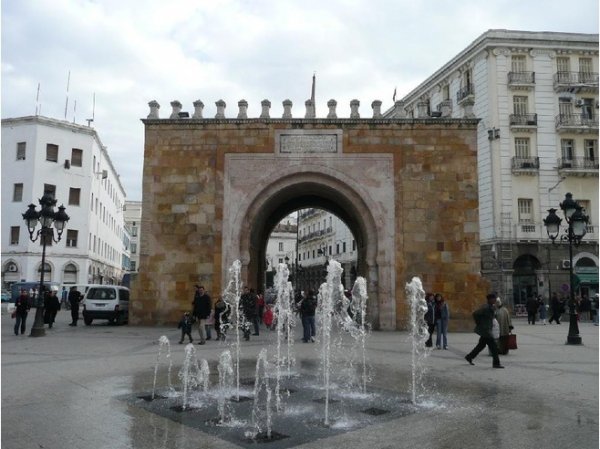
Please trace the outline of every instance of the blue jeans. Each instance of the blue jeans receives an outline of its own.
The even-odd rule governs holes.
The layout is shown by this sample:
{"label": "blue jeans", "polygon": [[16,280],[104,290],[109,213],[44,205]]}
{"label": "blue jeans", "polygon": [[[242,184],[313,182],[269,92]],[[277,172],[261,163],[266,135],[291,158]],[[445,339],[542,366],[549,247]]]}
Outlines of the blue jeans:
{"label": "blue jeans", "polygon": [[439,319],[435,321],[437,330],[436,335],[436,347],[442,347],[442,337],[443,339],[443,347],[446,348],[448,344],[447,339],[447,333],[448,321]]}
{"label": "blue jeans", "polygon": [[303,332],[303,341],[307,342],[310,341],[310,338],[315,336],[315,317],[313,316],[303,316],[302,318]]}
{"label": "blue jeans", "polygon": [[26,326],[27,313],[23,314],[18,314],[17,312],[15,319],[14,333],[17,335],[19,334],[19,328],[20,326],[21,334],[24,334]]}

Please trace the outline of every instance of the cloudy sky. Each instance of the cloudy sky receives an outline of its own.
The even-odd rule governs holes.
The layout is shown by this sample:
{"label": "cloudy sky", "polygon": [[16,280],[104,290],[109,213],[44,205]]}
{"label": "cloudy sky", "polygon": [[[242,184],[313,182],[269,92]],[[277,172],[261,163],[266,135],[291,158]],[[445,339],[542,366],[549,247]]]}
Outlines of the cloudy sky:
{"label": "cloudy sky", "polygon": [[64,120],[68,75],[70,71],[68,120],[83,124],[90,117],[95,93],[95,126],[112,159],[130,200],[142,200],[141,181],[143,162],[143,125],[140,120],[148,114],[148,101],[157,100],[161,105],[161,117],[167,117],[172,99],[181,101],[185,110],[193,112],[192,102],[200,98],[205,104],[205,117],[214,117],[216,100],[223,99],[227,102],[226,117],[237,116],[237,102],[243,98],[249,102],[248,117],[258,117],[262,98],[272,101],[271,117],[281,116],[283,99],[289,98],[294,104],[293,115],[304,116],[304,101],[310,97],[311,77],[316,72],[317,117],[327,115],[326,100],[337,99],[339,117],[348,117],[350,99],[360,99],[362,114],[369,113],[371,100],[382,99],[384,110],[391,106],[394,87],[399,99],[488,29],[598,33],[598,0],[427,0],[83,0],[2,0],[1,21],[2,69],[1,118],[34,115],[37,89],[40,83],[41,115]]}

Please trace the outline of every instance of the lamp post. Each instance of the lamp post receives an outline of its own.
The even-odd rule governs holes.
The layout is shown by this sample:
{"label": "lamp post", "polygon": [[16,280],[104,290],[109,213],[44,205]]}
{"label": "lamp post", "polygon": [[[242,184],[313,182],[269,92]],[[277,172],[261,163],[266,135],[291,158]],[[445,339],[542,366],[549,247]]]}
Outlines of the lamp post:
{"label": "lamp post", "polygon": [[[45,335],[43,318],[45,259],[47,242],[51,239],[56,243],[60,242],[65,225],[69,221],[69,217],[65,212],[65,208],[62,204],[57,212],[53,211],[57,201],[50,192],[46,191],[41,199],[38,200],[41,208],[39,212],[36,209],[34,204],[30,204],[27,210],[22,216],[26,223],[31,242],[37,241],[41,236],[42,250],[42,255],[40,281],[36,306],[36,313],[30,336],[35,337],[40,337]],[[55,240],[52,225],[53,223],[57,233],[57,237]],[[36,231],[37,224],[41,223],[41,228]]]}
{"label": "lamp post", "polygon": [[[586,233],[586,226],[588,222],[588,217],[582,212],[582,208],[572,197],[572,193],[566,193],[564,201],[559,205],[562,211],[568,224],[568,227],[564,234],[560,236],[560,241],[567,241],[569,245],[569,284],[570,288],[569,311],[570,318],[567,344],[571,344],[575,345],[582,344],[582,340],[579,332],[575,307],[575,296],[573,284],[573,245],[578,246]],[[543,220],[547,230],[548,235],[553,245],[559,236],[562,219],[556,215],[556,209],[552,208],[548,210],[548,216]]]}

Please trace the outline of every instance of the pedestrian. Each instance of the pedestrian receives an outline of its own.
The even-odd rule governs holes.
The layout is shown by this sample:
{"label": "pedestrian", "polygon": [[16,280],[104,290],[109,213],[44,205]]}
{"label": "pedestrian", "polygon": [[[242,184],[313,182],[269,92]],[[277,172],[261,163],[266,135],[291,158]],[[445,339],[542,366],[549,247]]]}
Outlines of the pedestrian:
{"label": "pedestrian", "polygon": [[303,342],[308,343],[309,341],[314,342],[316,333],[315,330],[315,315],[317,304],[317,299],[313,290],[308,290],[307,296],[301,301],[300,308],[303,330]]}
{"label": "pedestrian", "polygon": [[204,345],[206,341],[206,322],[210,315],[211,311],[211,300],[209,296],[202,285],[196,285],[194,297],[192,304],[193,308],[193,316],[197,324],[198,332],[200,336],[200,345]]}
{"label": "pedestrian", "polygon": [[562,313],[562,305],[560,301],[556,292],[554,293],[553,293],[551,298],[550,307],[552,313],[550,319],[549,318],[549,323],[556,322],[556,324],[560,324],[560,317]]}
{"label": "pedestrian", "polygon": [[595,326],[599,326],[599,310],[600,300],[599,295],[600,294],[596,293],[593,301],[592,310],[594,313],[594,324]]}
{"label": "pedestrian", "polygon": [[207,341],[212,339],[212,329],[214,326],[214,309],[211,308],[211,312],[209,316],[206,321],[205,327],[206,335],[206,339]]}
{"label": "pedestrian", "polygon": [[182,344],[186,335],[187,335],[189,339],[189,343],[193,343],[192,334],[191,336],[193,322],[193,318],[189,312],[185,312],[178,325],[178,329],[181,329],[181,337],[178,343]]}
{"label": "pedestrian", "polygon": [[499,327],[498,349],[498,353],[502,355],[506,355],[509,351],[508,344],[509,335],[513,329],[512,322],[509,311],[504,306],[499,296],[496,300],[496,319],[498,323]]}
{"label": "pedestrian", "polygon": [[591,316],[592,304],[588,296],[584,294],[582,297],[580,305],[581,320],[584,321],[589,321],[592,319]]}
{"label": "pedestrian", "polygon": [[546,325],[547,313],[547,308],[544,300],[541,294],[538,297],[538,302],[539,320],[544,324],[542,325]]}
{"label": "pedestrian", "polygon": [[250,338],[250,326],[254,324],[254,331],[253,335],[258,336],[257,311],[256,296],[248,286],[245,286],[240,299],[240,306],[244,317],[243,330],[244,338],[247,342]]}
{"label": "pedestrian", "polygon": [[28,313],[30,309],[30,303],[28,295],[26,289],[21,289],[20,295],[16,300],[15,304],[14,319],[15,317],[14,334],[19,336],[19,327],[21,335],[23,335],[25,331],[26,327],[26,321]]}
{"label": "pedestrian", "polygon": [[536,325],[535,324],[536,316],[538,309],[538,305],[539,307],[538,301],[533,297],[535,296],[529,296],[529,297],[526,303],[526,308],[528,316],[528,324]]}
{"label": "pedestrian", "polygon": [[61,301],[60,299],[61,308],[64,307],[66,308],[64,309],[68,309],[68,292],[65,286],[62,287],[61,296]]}
{"label": "pedestrian", "polygon": [[497,296],[493,293],[491,293],[486,296],[487,303],[472,313],[476,325],[474,330],[479,336],[479,340],[477,344],[470,353],[465,356],[465,358],[469,364],[474,365],[473,360],[485,347],[487,345],[493,357],[493,368],[505,368],[500,363],[497,346],[492,334],[493,321],[495,317],[495,305]]}
{"label": "pedestrian", "polygon": [[81,295],[79,291],[75,287],[71,287],[68,295],[68,299],[70,306],[72,321],[68,326],[77,326],[77,322],[79,318],[79,304],[81,300]]}
{"label": "pedestrian", "polygon": [[223,300],[222,296],[218,296],[217,301],[214,306],[214,325],[217,335],[217,340],[225,340],[226,329],[228,322],[228,307],[224,300]]}
{"label": "pedestrian", "polygon": [[270,304],[266,304],[266,308],[264,313],[263,316],[263,321],[268,330],[273,330],[273,326],[274,316],[272,308]]}
{"label": "pedestrian", "polygon": [[443,297],[440,293],[437,293],[434,298],[434,316],[436,328],[436,349],[442,349],[443,344],[443,349],[448,350],[447,334],[449,315],[449,308]]}
{"label": "pedestrian", "polygon": [[58,311],[60,308],[60,303],[55,290],[47,291],[44,300],[44,324],[48,324],[50,329],[52,328]]}
{"label": "pedestrian", "polygon": [[435,328],[434,311],[434,293],[427,293],[425,297],[426,302],[427,306],[427,311],[424,316],[425,321],[428,329],[428,338],[425,344],[427,348],[428,347],[432,347],[432,338],[433,332]]}
{"label": "pedestrian", "polygon": [[257,317],[260,325],[262,321],[263,313],[264,315],[265,301],[264,296],[260,290],[257,295],[257,304],[258,312],[257,310],[258,315]]}

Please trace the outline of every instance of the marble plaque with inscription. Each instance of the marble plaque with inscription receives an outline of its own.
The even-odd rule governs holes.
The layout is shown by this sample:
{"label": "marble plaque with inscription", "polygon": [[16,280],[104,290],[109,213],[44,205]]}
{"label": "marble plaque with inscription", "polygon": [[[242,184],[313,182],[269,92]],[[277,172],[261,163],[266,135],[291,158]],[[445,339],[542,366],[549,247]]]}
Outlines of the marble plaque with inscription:
{"label": "marble plaque with inscription", "polygon": [[311,154],[338,153],[338,134],[281,134],[279,140],[280,146],[279,151],[283,154]]}

